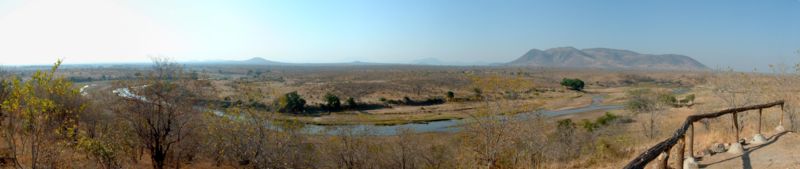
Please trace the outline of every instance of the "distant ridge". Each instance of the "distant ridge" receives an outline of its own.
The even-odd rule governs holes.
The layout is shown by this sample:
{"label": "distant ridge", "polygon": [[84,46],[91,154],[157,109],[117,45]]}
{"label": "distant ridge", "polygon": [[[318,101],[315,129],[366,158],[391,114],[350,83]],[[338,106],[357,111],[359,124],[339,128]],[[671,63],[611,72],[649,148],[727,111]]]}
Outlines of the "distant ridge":
{"label": "distant ridge", "polygon": [[[255,57],[250,59],[242,61],[237,61],[241,64],[245,64],[264,65],[276,65],[285,64],[287,63],[277,62],[269,60],[259,57]],[[236,61],[235,61],[233,62],[238,62]]]}
{"label": "distant ridge", "polygon": [[190,64],[211,65],[215,64],[226,65],[240,65],[271,66],[348,66],[369,65],[394,65],[387,63],[378,63],[355,61],[351,62],[333,63],[294,63],[280,62],[274,61],[259,57],[255,57],[250,59],[244,60],[232,60],[212,61],[190,62]]}
{"label": "distant ridge", "polygon": [[544,50],[532,49],[517,59],[505,64],[508,66],[524,66],[547,67],[587,68],[620,69],[645,69],[668,70],[706,70],[708,67],[688,56],[672,54],[655,55],[651,54],[642,54],[627,50],[603,48],[592,48],[579,50],[573,47],[560,47]]}

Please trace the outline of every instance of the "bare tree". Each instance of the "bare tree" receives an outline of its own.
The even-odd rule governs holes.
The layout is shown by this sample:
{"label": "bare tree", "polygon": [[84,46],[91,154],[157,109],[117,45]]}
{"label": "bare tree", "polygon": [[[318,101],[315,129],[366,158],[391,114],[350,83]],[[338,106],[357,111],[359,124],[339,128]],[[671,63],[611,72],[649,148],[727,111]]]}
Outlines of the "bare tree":
{"label": "bare tree", "polygon": [[200,97],[199,86],[195,81],[189,79],[183,74],[182,67],[166,58],[153,58],[154,65],[152,72],[125,88],[129,92],[122,94],[125,104],[120,111],[145,149],[147,149],[154,168],[159,169],[164,168],[165,163],[174,145],[184,140],[192,131],[193,127],[191,123],[193,118],[199,114],[199,110],[194,107]]}

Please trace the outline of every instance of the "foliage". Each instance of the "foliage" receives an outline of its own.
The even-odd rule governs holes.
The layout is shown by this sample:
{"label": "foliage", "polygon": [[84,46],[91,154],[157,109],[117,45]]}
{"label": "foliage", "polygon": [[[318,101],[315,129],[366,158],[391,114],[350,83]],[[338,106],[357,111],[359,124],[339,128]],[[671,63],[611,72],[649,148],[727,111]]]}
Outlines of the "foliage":
{"label": "foliage", "polygon": [[427,106],[431,105],[444,104],[445,100],[444,99],[439,97],[435,97],[427,98],[423,100],[415,100],[408,97],[403,97],[403,99],[401,100],[388,100],[384,101],[385,103],[390,104],[404,105],[417,106]]}
{"label": "foliage", "polygon": [[558,120],[557,123],[557,128],[560,130],[570,130],[574,128],[575,127],[575,123],[570,119],[565,119],[561,120]]}
{"label": "foliage", "polygon": [[447,91],[446,94],[446,98],[447,96],[448,100],[451,100],[455,98],[455,96],[454,92],[450,91]]}
{"label": "foliage", "polygon": [[337,111],[341,110],[341,102],[338,96],[332,94],[332,93],[328,93],[324,96],[325,102],[325,104],[321,107],[324,109],[330,111]]}
{"label": "foliage", "polygon": [[287,93],[282,96],[278,101],[277,105],[278,109],[279,112],[290,113],[302,113],[305,109],[306,100],[305,100],[295,91],[293,92]]}
{"label": "foliage", "polygon": [[695,94],[691,94],[684,97],[684,98],[679,101],[679,103],[683,106],[690,106],[694,104],[695,96]]}
{"label": "foliage", "polygon": [[635,89],[627,91],[627,95],[628,99],[625,104],[626,109],[630,110],[631,112],[638,113],[649,113],[649,118],[648,122],[642,123],[643,127],[647,129],[646,136],[652,139],[656,137],[657,133],[656,125],[659,112],[666,108],[666,106],[675,106],[674,102],[675,100],[671,93],[661,92],[654,92],[648,89]]}
{"label": "foliage", "polygon": [[620,117],[609,112],[606,112],[603,116],[599,117],[593,122],[587,119],[583,119],[581,123],[581,125],[586,131],[591,132],[592,132],[604,126],[612,124],[612,123],[618,119]]}
{"label": "foliage", "polygon": [[571,90],[582,91],[585,85],[584,81],[583,81],[579,79],[575,79],[563,78],[560,84],[567,87]]}
{"label": "foliage", "polygon": [[483,90],[479,88],[473,88],[473,91],[475,98],[479,99],[483,98]]}
{"label": "foliage", "polygon": [[354,98],[350,97],[346,100],[346,106],[349,108],[354,109],[358,107],[359,106],[357,102],[356,102]]}
{"label": "foliage", "polygon": [[[20,78],[12,77],[8,82],[4,79],[2,83],[2,102],[0,109],[3,113],[2,122],[4,140],[6,145],[11,146],[10,150],[14,165],[19,168],[51,168],[58,163],[58,157],[61,152],[60,148],[67,148],[58,145],[68,145],[69,141],[77,136],[78,117],[85,107],[84,101],[80,97],[78,90],[73,88],[72,82],[66,79],[55,75],[61,63],[60,59],[49,71],[37,71],[27,80],[23,82]],[[22,158],[28,159],[29,164],[23,164],[15,159]],[[24,147],[16,147],[20,144]]]}
{"label": "foliage", "polygon": [[630,110],[632,112],[637,113],[641,113],[651,111],[655,109],[657,101],[652,97],[653,93],[650,89],[635,89],[627,92],[628,99],[625,104],[626,109]]}
{"label": "foliage", "polygon": [[84,151],[97,161],[102,166],[106,169],[121,168],[118,160],[119,150],[119,145],[114,144],[108,141],[101,140],[97,138],[80,137],[77,143],[77,147]]}
{"label": "foliage", "polygon": [[678,101],[674,95],[670,93],[659,93],[657,97],[658,102],[659,102],[664,105],[677,106]]}

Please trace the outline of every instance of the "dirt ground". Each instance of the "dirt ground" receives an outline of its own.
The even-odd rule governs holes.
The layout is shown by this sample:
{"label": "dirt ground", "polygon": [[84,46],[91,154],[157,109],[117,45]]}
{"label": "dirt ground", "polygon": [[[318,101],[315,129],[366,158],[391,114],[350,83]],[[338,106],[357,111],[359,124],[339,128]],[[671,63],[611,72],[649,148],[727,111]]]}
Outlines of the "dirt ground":
{"label": "dirt ground", "polygon": [[721,169],[742,168],[746,169],[753,168],[800,168],[800,146],[796,146],[800,141],[800,135],[792,132],[788,132],[786,133],[782,133],[767,135],[769,138],[768,142],[762,145],[749,145],[745,146],[745,153],[738,155],[723,153],[703,159],[700,162],[701,167],[711,169]]}

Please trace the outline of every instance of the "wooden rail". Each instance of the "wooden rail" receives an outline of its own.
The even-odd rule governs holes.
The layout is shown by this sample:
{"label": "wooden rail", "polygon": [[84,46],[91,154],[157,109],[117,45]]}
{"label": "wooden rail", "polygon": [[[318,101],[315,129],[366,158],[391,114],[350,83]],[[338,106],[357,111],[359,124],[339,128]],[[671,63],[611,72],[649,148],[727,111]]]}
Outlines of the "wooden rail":
{"label": "wooden rail", "polygon": [[[736,141],[739,141],[739,131],[736,113],[759,109],[759,115],[758,132],[761,133],[761,115],[762,109],[768,108],[780,105],[781,107],[781,114],[780,123],[782,126],[783,119],[784,101],[780,100],[775,102],[764,104],[728,109],[713,113],[694,115],[688,116],[680,128],[674,132],[673,136],[657,144],[641,154],[630,162],[623,168],[628,169],[639,169],[644,168],[647,164],[655,159],[663,153],[667,154],[659,166],[666,167],[666,162],[667,164],[670,149],[680,141],[679,149],[682,153],[687,130],[691,129],[692,132],[689,136],[689,141],[685,143],[688,144],[688,151],[691,157],[693,157],[693,146],[694,130],[693,123],[699,120],[709,118],[714,118],[728,114],[733,114],[734,125],[736,128]],[[682,168],[683,164],[683,157],[677,157],[680,159],[679,168]]]}

